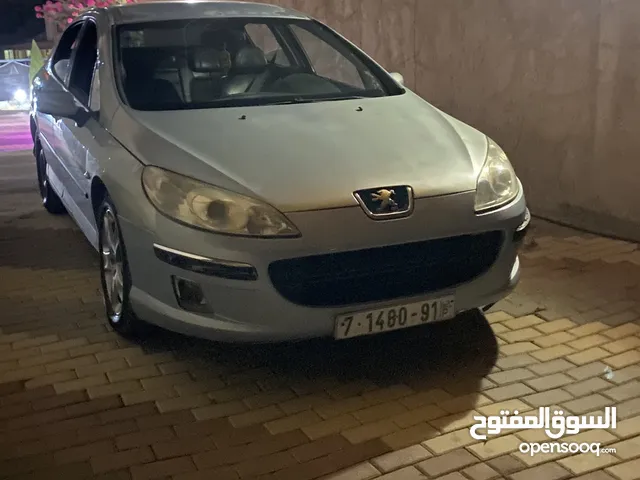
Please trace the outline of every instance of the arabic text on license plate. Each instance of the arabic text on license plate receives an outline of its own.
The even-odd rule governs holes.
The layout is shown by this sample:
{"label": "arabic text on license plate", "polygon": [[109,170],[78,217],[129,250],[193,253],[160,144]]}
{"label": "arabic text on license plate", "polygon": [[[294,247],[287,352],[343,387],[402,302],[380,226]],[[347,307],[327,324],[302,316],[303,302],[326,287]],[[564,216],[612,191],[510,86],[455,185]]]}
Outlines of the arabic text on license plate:
{"label": "arabic text on license plate", "polygon": [[366,335],[375,334],[407,328],[431,322],[449,319],[455,317],[454,296],[448,296],[414,303],[401,305],[380,309],[357,312],[338,316],[336,320],[334,335],[336,339],[343,339]]}

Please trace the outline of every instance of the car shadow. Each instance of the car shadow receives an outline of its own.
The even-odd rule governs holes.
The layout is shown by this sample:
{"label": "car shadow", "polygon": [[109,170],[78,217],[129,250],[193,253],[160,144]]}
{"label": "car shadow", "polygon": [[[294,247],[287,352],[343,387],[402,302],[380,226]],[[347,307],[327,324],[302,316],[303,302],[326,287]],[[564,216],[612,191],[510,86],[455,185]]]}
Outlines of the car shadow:
{"label": "car shadow", "polygon": [[[458,400],[442,407],[451,414],[439,428],[444,427],[475,408],[482,381],[494,367],[498,356],[498,346],[494,334],[481,311],[472,311],[460,315],[453,320],[381,335],[342,341],[320,339],[282,344],[225,344],[196,339],[158,329],[139,344],[149,353],[170,352],[178,359],[188,363],[195,370],[231,371],[262,370],[260,376],[283,385],[334,382],[345,387],[350,395],[357,395],[369,389],[390,387],[404,384],[417,393],[438,389],[450,394],[446,398]],[[362,392],[358,392],[347,385],[354,382],[361,386]]]}
{"label": "car shadow", "polygon": [[169,351],[182,360],[203,360],[220,365],[236,365],[240,363],[251,368],[265,367],[289,376],[332,376],[343,379],[366,378],[375,382],[392,383],[404,382],[416,376],[424,377],[426,373],[437,374],[447,372],[449,380],[461,376],[483,377],[494,367],[497,357],[497,345],[495,337],[484,316],[479,310],[461,314],[453,320],[381,335],[364,337],[343,341],[328,339],[317,339],[286,343],[264,344],[237,344],[221,343],[198,339],[156,328],[140,345],[149,352]]}

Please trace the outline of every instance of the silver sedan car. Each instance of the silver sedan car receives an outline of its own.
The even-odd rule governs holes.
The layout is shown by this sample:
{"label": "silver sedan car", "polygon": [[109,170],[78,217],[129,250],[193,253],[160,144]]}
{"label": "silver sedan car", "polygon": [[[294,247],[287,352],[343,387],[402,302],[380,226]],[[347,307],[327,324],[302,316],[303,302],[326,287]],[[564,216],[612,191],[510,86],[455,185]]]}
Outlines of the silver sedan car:
{"label": "silver sedan car", "polygon": [[274,342],[319,337],[347,339],[452,319],[461,312],[488,307],[507,295],[519,281],[520,267],[517,253],[530,219],[521,184],[503,150],[484,134],[442,112],[403,86],[402,75],[388,72],[347,39],[305,14],[271,5],[220,1],[188,3],[148,3],[87,10],[71,22],[32,85],[31,123],[41,199],[49,213],[69,213],[101,256],[100,274],[108,321],[122,335],[141,333],[146,322],[186,334],[222,341]]}

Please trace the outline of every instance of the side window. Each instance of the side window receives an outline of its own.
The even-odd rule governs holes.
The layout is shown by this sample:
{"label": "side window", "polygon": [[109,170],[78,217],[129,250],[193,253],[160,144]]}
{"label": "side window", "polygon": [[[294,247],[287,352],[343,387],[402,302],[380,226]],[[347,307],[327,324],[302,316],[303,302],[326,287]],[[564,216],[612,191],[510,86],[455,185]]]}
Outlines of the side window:
{"label": "side window", "polygon": [[291,28],[307,55],[317,75],[355,87],[360,89],[364,88],[364,84],[356,66],[342,54],[325,41],[306,30],[294,24]]}
{"label": "side window", "polygon": [[246,24],[245,29],[249,37],[254,44],[263,51],[269,62],[283,66],[290,66],[290,62],[282,49],[278,41],[269,27],[264,24]]}
{"label": "side window", "polygon": [[90,96],[92,91],[92,85],[93,75],[97,59],[97,29],[95,24],[91,21],[87,21],[78,45],[76,53],[73,59],[68,85],[69,90],[82,102],[88,105]]}
{"label": "side window", "polygon": [[61,37],[52,58],[52,67],[57,78],[66,85],[67,78],[70,68],[70,64],[72,56],[77,46],[80,30],[81,32],[82,23],[78,23],[68,27]]}

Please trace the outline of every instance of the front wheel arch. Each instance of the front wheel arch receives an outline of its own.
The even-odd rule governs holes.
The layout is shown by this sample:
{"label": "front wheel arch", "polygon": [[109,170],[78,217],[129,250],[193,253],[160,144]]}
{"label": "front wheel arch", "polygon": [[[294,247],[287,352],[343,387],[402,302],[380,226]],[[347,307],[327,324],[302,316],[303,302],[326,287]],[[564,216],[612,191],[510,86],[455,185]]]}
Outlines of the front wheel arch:
{"label": "front wheel arch", "polygon": [[92,180],[90,193],[92,206],[96,223],[97,226],[98,216],[100,212],[100,208],[104,199],[108,196],[108,191],[105,185],[99,176],[94,176]]}

